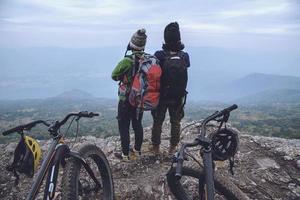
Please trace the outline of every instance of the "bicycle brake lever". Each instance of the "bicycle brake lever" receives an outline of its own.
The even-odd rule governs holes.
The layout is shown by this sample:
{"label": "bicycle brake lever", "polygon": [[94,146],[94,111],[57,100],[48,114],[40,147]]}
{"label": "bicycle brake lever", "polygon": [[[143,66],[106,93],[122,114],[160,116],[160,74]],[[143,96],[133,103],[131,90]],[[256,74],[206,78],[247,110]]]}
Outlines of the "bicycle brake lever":
{"label": "bicycle brake lever", "polygon": [[225,113],[223,118],[224,122],[228,122],[230,116],[230,112],[226,113]]}
{"label": "bicycle brake lever", "polygon": [[59,121],[57,121],[53,122],[49,127],[48,130],[50,133],[55,132],[56,127],[59,123]]}
{"label": "bicycle brake lever", "polygon": [[188,161],[188,157],[185,153],[183,159],[186,161]]}
{"label": "bicycle brake lever", "polygon": [[173,154],[171,158],[172,162],[173,163],[177,163],[179,155],[179,153],[177,152],[174,154]]}
{"label": "bicycle brake lever", "polygon": [[222,122],[223,120],[223,118],[218,118],[220,119],[214,119],[214,121],[218,122]]}

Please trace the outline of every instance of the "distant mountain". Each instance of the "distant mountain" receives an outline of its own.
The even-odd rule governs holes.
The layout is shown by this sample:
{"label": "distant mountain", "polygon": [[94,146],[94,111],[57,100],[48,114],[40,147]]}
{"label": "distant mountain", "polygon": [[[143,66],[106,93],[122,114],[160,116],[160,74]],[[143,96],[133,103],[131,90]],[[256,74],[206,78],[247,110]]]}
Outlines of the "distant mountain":
{"label": "distant mountain", "polygon": [[[76,88],[86,91],[97,97],[117,98],[117,91],[118,83],[111,79],[111,72],[116,65],[124,55],[124,47],[81,48],[60,48],[56,47],[26,48],[0,48],[0,64],[1,68],[0,79],[0,99],[15,99],[44,98],[51,97],[63,91],[70,90]],[[188,83],[189,99],[206,99],[208,90],[216,91],[212,87],[213,84],[223,85],[238,78],[255,72],[275,74],[296,75],[300,76],[299,60],[300,56],[300,52],[296,51],[286,51],[277,49],[268,51],[257,49],[228,49],[208,47],[195,47],[187,46],[185,50],[189,53],[190,57],[191,65],[189,69],[189,79]],[[145,50],[149,53],[154,53],[159,47],[151,48]]]}
{"label": "distant mountain", "polygon": [[296,101],[300,102],[300,99],[298,93],[300,90],[300,77],[286,76],[274,75],[258,73],[254,73],[239,79],[222,84],[213,86],[207,90],[202,92],[202,99],[207,100],[223,102],[227,102],[237,100],[248,99],[248,101],[256,101],[258,98],[261,101],[267,102],[268,100],[273,102],[277,99],[275,97],[282,102],[283,101]]}
{"label": "distant mountain", "polygon": [[300,90],[286,89],[281,89],[279,90],[268,90],[251,95],[238,99],[237,98],[234,102],[236,103],[245,104],[261,104],[280,103],[300,103]]}
{"label": "distant mountain", "polygon": [[71,90],[73,88],[77,88],[88,92],[98,97],[105,97],[109,98],[116,97],[117,82],[111,80],[111,72],[117,63],[123,56],[123,49],[117,48],[80,48],[76,49],[72,48],[56,48],[52,47],[38,48],[0,48],[0,64],[1,68],[0,79],[0,99],[16,99],[39,98],[44,98],[51,97],[63,91]]}
{"label": "distant mountain", "polygon": [[86,100],[84,99],[90,100],[96,98],[93,95],[85,91],[77,89],[71,89],[73,90],[66,91],[54,97],[50,98],[51,99],[55,99],[72,100]]}
{"label": "distant mountain", "polygon": [[247,93],[251,94],[256,93],[262,91],[268,90],[289,89],[300,89],[300,77],[287,76],[283,76],[267,74],[258,73],[254,73],[242,78],[232,82],[231,85],[233,87],[237,90],[237,92],[243,93]]}

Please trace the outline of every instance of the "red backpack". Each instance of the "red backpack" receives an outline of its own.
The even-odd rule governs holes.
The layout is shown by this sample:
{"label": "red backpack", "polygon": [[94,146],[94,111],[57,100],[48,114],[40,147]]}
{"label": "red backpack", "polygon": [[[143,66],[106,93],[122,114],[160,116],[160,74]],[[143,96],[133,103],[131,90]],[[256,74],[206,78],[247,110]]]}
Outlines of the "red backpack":
{"label": "red backpack", "polygon": [[159,62],[155,56],[147,54],[144,54],[139,61],[139,67],[137,72],[134,77],[133,81],[129,95],[129,101],[132,106],[137,107],[139,111],[148,110],[152,110],[156,108],[159,102],[160,92],[160,80],[162,72],[160,67]]}

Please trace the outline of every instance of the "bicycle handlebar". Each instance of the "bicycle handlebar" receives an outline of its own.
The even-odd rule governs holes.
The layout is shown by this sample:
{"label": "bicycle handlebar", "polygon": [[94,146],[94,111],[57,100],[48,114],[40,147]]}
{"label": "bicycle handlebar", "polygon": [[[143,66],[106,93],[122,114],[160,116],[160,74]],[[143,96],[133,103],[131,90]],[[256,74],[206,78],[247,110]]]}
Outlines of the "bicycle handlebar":
{"label": "bicycle handlebar", "polygon": [[71,116],[77,116],[79,120],[79,118],[84,117],[91,118],[95,116],[99,116],[99,114],[97,113],[82,111],[83,112],[75,113],[71,113],[66,116],[61,122],[57,121],[52,125],[51,125],[45,121],[41,120],[34,121],[27,124],[18,126],[3,132],[2,134],[5,136],[15,132],[17,132],[19,133],[25,130],[30,130],[35,126],[38,124],[43,124],[48,127],[50,127],[49,130],[52,133],[56,132],[62,125],[64,125]]}
{"label": "bicycle handlebar", "polygon": [[56,121],[51,127],[50,125],[49,131],[52,133],[56,133],[59,128],[66,123],[71,116],[75,116],[79,117],[77,119],[81,118],[82,117],[93,118],[91,117],[99,116],[99,114],[97,113],[90,112],[86,111],[82,111],[78,113],[71,113],[66,116],[63,120],[59,122],[60,121]]}
{"label": "bicycle handlebar", "polygon": [[181,178],[182,174],[182,168],[185,154],[184,151],[186,147],[193,147],[199,145],[201,145],[205,147],[209,147],[211,145],[211,141],[210,139],[205,137],[205,125],[210,121],[219,117],[229,115],[230,112],[238,108],[239,107],[235,104],[232,105],[220,111],[217,111],[213,114],[205,119],[204,120],[201,126],[202,127],[202,131],[200,137],[196,138],[192,143],[184,143],[181,147],[178,153],[177,158],[176,172],[175,175],[177,178]]}
{"label": "bicycle handlebar", "polygon": [[203,120],[203,122],[201,126],[201,135],[204,136],[205,136],[206,131],[205,130],[205,125],[210,121],[215,119],[219,117],[226,116],[227,116],[227,120],[226,121],[228,120],[229,114],[232,111],[238,108],[239,107],[235,104],[233,104],[233,105],[226,108],[220,111],[216,111],[215,113]]}
{"label": "bicycle handlebar", "polygon": [[15,132],[19,132],[19,133],[25,130],[30,130],[35,126],[38,124],[43,124],[48,127],[51,125],[46,122],[42,120],[38,120],[27,124],[18,126],[8,130],[4,131],[2,134],[5,136]]}
{"label": "bicycle handlebar", "polygon": [[233,105],[226,108],[219,112],[219,114],[215,117],[220,117],[228,113],[229,113],[234,110],[238,108],[239,107],[235,104],[233,104]]}
{"label": "bicycle handlebar", "polygon": [[217,118],[225,115],[230,113],[232,111],[238,108],[239,107],[235,104],[233,104],[233,105],[226,108],[220,111],[216,111],[215,113],[203,120],[203,124],[201,125],[204,125],[210,121]]}

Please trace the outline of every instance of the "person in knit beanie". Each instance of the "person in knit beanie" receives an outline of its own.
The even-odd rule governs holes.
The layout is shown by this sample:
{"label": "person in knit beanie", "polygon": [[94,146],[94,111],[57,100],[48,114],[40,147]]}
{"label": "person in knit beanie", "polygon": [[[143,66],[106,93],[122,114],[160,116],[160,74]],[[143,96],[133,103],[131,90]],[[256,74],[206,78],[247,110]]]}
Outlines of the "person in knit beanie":
{"label": "person in knit beanie", "polygon": [[184,47],[185,47],[181,40],[181,36],[178,22],[171,22],[165,27],[164,34],[164,40],[165,42],[162,46],[162,50],[156,51],[154,55],[158,58],[162,70],[160,98],[159,104],[157,108],[151,112],[153,120],[151,143],[149,150],[156,154],[160,154],[160,149],[162,126],[167,110],[168,110],[170,117],[171,129],[171,133],[169,150],[169,154],[173,154],[175,152],[180,139],[180,122],[184,115],[184,107],[187,91],[186,93],[187,75],[187,69],[190,65],[190,62],[188,53],[183,51]]}
{"label": "person in knit beanie", "polygon": [[[139,64],[139,59],[145,54],[144,51],[147,39],[146,30],[143,28],[136,31],[132,36],[129,42],[125,53],[125,57],[120,61],[114,69],[111,76],[114,81],[119,81],[119,85],[118,96],[119,96],[118,113],[117,117],[120,137],[121,139],[121,146],[122,152],[116,152],[115,156],[124,160],[130,160],[129,154],[136,156],[141,155],[141,148],[143,140],[142,113],[139,114],[137,119],[137,112],[136,108],[131,105],[128,98],[130,90],[133,80],[135,74],[138,70]],[[130,139],[129,130],[130,124],[131,123],[134,131],[135,137],[135,142],[133,147],[130,146]],[[132,54],[127,54],[128,50]]]}
{"label": "person in knit beanie", "polygon": [[139,29],[136,33],[135,32],[132,36],[128,46],[129,46],[128,50],[141,51],[143,51],[145,48],[147,38],[146,31],[143,27],[142,29]]}

